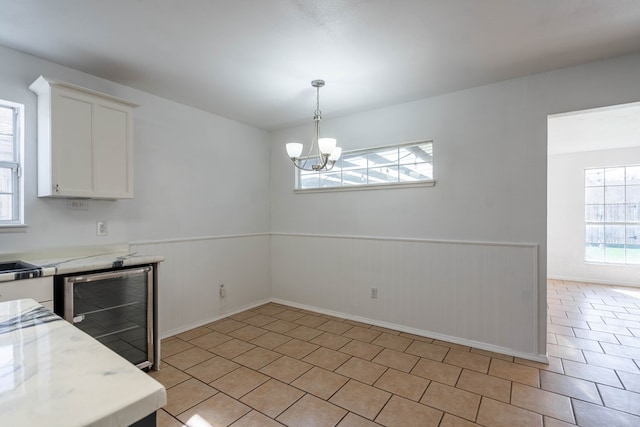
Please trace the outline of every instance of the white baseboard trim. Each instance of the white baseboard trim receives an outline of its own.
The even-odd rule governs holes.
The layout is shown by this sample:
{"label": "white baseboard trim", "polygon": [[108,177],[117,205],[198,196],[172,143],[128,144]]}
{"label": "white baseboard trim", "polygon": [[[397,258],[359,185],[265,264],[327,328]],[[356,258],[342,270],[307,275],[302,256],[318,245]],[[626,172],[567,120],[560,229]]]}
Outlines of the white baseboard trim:
{"label": "white baseboard trim", "polygon": [[335,311],[320,308],[277,298],[271,298],[270,301],[279,304],[302,309],[318,313],[360,322],[425,337],[471,347],[492,352],[520,358],[536,362],[548,364],[548,357],[544,355],[524,353],[518,352],[511,349],[480,342],[460,338],[405,326],[377,320]]}
{"label": "white baseboard trim", "polygon": [[271,301],[271,299],[265,299],[260,301],[244,305],[240,307],[224,313],[214,317],[199,321],[167,331],[159,332],[160,339],[165,339],[204,325],[220,320],[233,315],[256,307],[267,303]]}
{"label": "white baseboard trim", "polygon": [[608,285],[620,286],[633,287],[640,288],[640,283],[636,282],[615,281],[609,280],[602,280],[590,278],[577,277],[569,276],[564,276],[550,275],[546,277],[549,280],[556,280],[576,282],[586,283],[590,283]]}

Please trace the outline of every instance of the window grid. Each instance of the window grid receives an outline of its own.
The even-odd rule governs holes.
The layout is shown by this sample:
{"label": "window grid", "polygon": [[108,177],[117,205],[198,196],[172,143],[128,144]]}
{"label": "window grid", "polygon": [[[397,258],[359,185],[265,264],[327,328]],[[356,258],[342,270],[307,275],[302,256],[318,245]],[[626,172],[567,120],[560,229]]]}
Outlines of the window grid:
{"label": "window grid", "polygon": [[344,152],[331,171],[304,171],[296,169],[296,190],[366,187],[423,183],[433,183],[433,170],[432,141],[423,141],[411,143]]}
{"label": "window grid", "polygon": [[640,165],[585,169],[585,261],[618,264],[640,264]]}

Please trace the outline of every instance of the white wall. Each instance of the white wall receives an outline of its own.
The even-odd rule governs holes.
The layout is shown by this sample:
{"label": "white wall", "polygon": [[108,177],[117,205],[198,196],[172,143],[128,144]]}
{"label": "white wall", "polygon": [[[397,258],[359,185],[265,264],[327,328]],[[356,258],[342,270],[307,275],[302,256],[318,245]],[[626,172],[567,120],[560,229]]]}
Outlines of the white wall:
{"label": "white wall", "polygon": [[[410,238],[461,242],[533,244],[538,246],[536,260],[531,260],[536,270],[537,293],[532,297],[537,303],[534,318],[525,318],[528,295],[521,293],[522,310],[509,311],[497,301],[491,303],[489,311],[504,313],[502,321],[522,325],[507,343],[485,341],[486,345],[502,346],[514,353],[525,353],[538,358],[545,355],[546,327],[546,124],[549,114],[640,100],[640,54],[512,80],[333,120],[324,119],[322,135],[334,135],[345,150],[425,139],[434,139],[436,187],[309,194],[293,194],[293,170],[284,152],[284,143],[294,140],[306,141],[311,132],[307,125],[272,133],[272,210],[271,215],[272,232],[312,239],[317,235],[337,235],[381,237],[395,239]],[[287,286],[296,280],[289,265],[305,263],[306,252],[292,253],[285,261],[272,256],[273,290],[275,297],[300,302],[315,292],[304,278],[297,277],[297,294],[289,295]],[[357,279],[366,276],[366,266],[347,264],[339,260],[339,252],[324,254],[321,266],[329,268],[324,281],[332,281],[332,266],[338,266],[337,274]],[[416,306],[401,303],[388,309],[397,311],[394,315],[372,312],[373,319],[391,318],[402,319],[401,312],[409,316],[421,316]],[[446,322],[462,322],[466,327],[458,336],[470,336],[469,331],[484,320],[478,317],[459,318],[450,313]],[[335,300],[348,299],[354,304],[368,304],[367,295],[338,293]],[[448,274],[455,264],[435,265],[431,275]],[[317,304],[325,309],[339,311],[339,303],[323,300]],[[487,262],[488,270],[502,270],[506,265],[497,259]],[[424,283],[434,295],[441,291],[442,284],[435,281]],[[504,292],[510,292],[514,283],[503,281],[494,285]],[[517,334],[532,335],[538,338],[523,344]],[[460,297],[471,289],[469,284],[457,291]],[[331,113],[331,105],[324,105],[325,117]],[[491,340],[490,331],[485,331],[480,336]],[[445,329],[433,327],[428,330],[439,332]]]}
{"label": "white wall", "polygon": [[[25,104],[26,110],[26,211],[27,233],[1,234],[0,252],[18,252],[39,248],[86,245],[103,245],[115,242],[269,232],[269,165],[263,161],[269,157],[268,134],[261,130],[36,58],[0,46],[0,98]],[[74,211],[67,209],[64,200],[36,198],[36,95],[26,87],[41,74],[127,99],[140,105],[134,113],[134,200],[89,201],[89,211]],[[108,220],[108,237],[96,237],[95,222],[99,219]],[[243,173],[238,173],[238,165],[243,165]]]}
{"label": "white wall", "polygon": [[640,266],[628,266],[584,263],[584,168],[615,166],[640,163],[640,148],[621,149],[581,152],[548,156],[548,276],[552,278],[571,280],[640,286]]}
{"label": "white wall", "polygon": [[[160,255],[166,257],[159,267],[162,296],[159,300],[159,330],[163,338],[212,321],[230,313],[268,301],[271,296],[270,269],[270,235],[266,233],[252,235],[225,237],[215,237],[155,242],[140,242],[132,244],[131,249],[141,254]],[[219,287],[223,283],[228,295],[224,298],[219,297]]]}
{"label": "white wall", "polygon": [[[191,241],[196,248],[201,237],[229,237],[215,242],[217,250],[222,252],[242,249],[244,245],[251,246],[243,235],[269,232],[269,163],[264,161],[270,156],[268,133],[264,131],[102,79],[0,46],[0,98],[24,104],[26,112],[25,216],[28,227],[25,233],[0,233],[0,253],[18,253],[50,248],[85,246],[102,246],[125,242],[153,242],[164,245],[161,255],[171,253],[173,244],[179,246]],[[64,200],[36,198],[36,96],[27,86],[41,74],[129,100],[141,106],[134,111],[134,200],[102,201],[90,200],[88,211],[75,211],[67,208]],[[265,298],[264,286],[270,287],[269,246],[259,245],[260,250],[247,250],[244,262],[229,264],[223,277],[217,277],[208,263],[190,263],[189,285],[185,284],[163,274],[163,270],[170,271],[175,261],[168,259],[160,268],[160,301],[173,294],[167,287],[182,287],[190,291],[182,296],[195,305],[202,303],[202,295],[208,293],[210,285],[224,279],[229,287],[229,301],[236,301],[240,305]],[[97,219],[108,221],[108,237],[98,237],[95,230]],[[246,265],[255,265],[257,270],[251,282],[245,279]],[[203,311],[201,321],[219,312]],[[174,322],[160,320],[170,328],[179,327]],[[210,303],[218,305],[217,295]],[[185,314],[185,321],[195,321]],[[236,299],[236,277],[239,283]]]}
{"label": "white wall", "polygon": [[[633,55],[498,83],[324,122],[324,135],[334,134],[346,150],[423,139],[434,139],[436,187],[312,194],[292,194],[293,170],[284,152],[284,143],[296,139],[306,141],[311,132],[307,125],[268,133],[27,55],[0,46],[0,97],[26,105],[26,219],[30,226],[26,233],[0,233],[0,253],[14,253],[44,248],[133,242],[133,249],[167,256],[168,262],[161,267],[161,304],[179,311],[161,321],[165,334],[264,299],[266,295],[337,312],[347,308],[371,319],[430,332],[459,341],[476,341],[483,346],[534,358],[544,357],[546,336],[546,181],[547,177],[546,134],[547,115],[640,100],[640,55]],[[35,96],[26,88],[40,73],[127,99],[142,105],[135,113],[135,199],[119,201],[91,201],[89,211],[68,211],[63,201],[35,198]],[[469,303],[469,295],[509,295],[509,299],[489,298],[472,312],[443,310],[437,319],[425,315],[421,297],[445,295],[451,308]],[[320,266],[329,270],[310,281],[291,265],[313,265],[317,239],[327,239]],[[458,273],[460,262],[427,263],[427,253],[448,257],[452,250],[475,263]],[[372,302],[360,292],[378,278],[382,292],[377,302],[382,311],[365,307]],[[230,288],[229,307],[219,307],[220,300],[206,301],[221,280]],[[223,269],[209,263],[202,251],[210,251],[212,259],[221,254],[236,254]],[[344,258],[345,248],[359,249],[373,257],[353,263]],[[355,292],[327,285],[335,299],[320,293],[324,283],[355,283]],[[95,237],[95,220],[109,221],[109,237]],[[412,299],[391,297],[401,286],[414,293]],[[496,334],[490,330],[498,321],[515,327]],[[404,278],[393,280],[408,267],[412,271]],[[496,255],[492,248],[516,248]],[[519,248],[529,248],[531,257],[521,254]],[[265,246],[265,233],[276,233]],[[233,173],[242,159],[243,173]],[[190,306],[198,307],[197,316],[187,311]],[[180,304],[172,305],[169,299],[180,297]],[[488,322],[486,312],[498,317]],[[331,117],[329,104],[324,116]]]}
{"label": "white wall", "polygon": [[[394,239],[274,234],[272,240],[273,288],[277,301],[292,301],[305,307],[320,307],[332,314],[362,321],[372,319],[375,324],[494,351],[529,358],[533,357],[527,349],[535,345],[538,330],[529,326],[536,319],[537,304],[534,298],[537,292],[536,268],[537,246],[522,244],[497,244],[435,241],[415,239]],[[378,299],[370,299],[370,288],[377,288]],[[329,268],[325,274],[320,266]],[[505,323],[505,317],[513,320]]]}

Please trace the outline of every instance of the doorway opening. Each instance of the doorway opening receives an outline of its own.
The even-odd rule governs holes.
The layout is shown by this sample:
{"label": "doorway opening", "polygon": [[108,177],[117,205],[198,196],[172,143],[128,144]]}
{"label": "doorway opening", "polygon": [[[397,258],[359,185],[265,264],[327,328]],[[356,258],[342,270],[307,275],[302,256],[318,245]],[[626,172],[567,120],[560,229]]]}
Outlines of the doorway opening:
{"label": "doorway opening", "polygon": [[547,226],[547,266],[548,278],[580,282],[640,286],[640,102],[552,115],[548,117]]}

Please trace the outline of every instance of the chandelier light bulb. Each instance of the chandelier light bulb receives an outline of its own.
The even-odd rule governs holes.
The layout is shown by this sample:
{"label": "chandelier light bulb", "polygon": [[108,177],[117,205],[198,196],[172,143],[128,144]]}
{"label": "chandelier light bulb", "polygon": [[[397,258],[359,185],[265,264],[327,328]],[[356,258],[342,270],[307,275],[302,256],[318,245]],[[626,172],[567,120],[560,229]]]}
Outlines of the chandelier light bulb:
{"label": "chandelier light bulb", "polygon": [[320,151],[323,155],[329,155],[332,153],[336,146],[337,142],[335,138],[319,138],[318,140],[318,144]]}
{"label": "chandelier light bulb", "polygon": [[340,147],[335,147],[333,151],[331,153],[328,160],[333,162],[337,161],[340,157],[342,153],[342,148]]}
{"label": "chandelier light bulb", "polygon": [[300,157],[302,153],[303,149],[303,144],[299,143],[287,143],[286,145],[286,149],[288,156],[292,159],[296,159]]}

